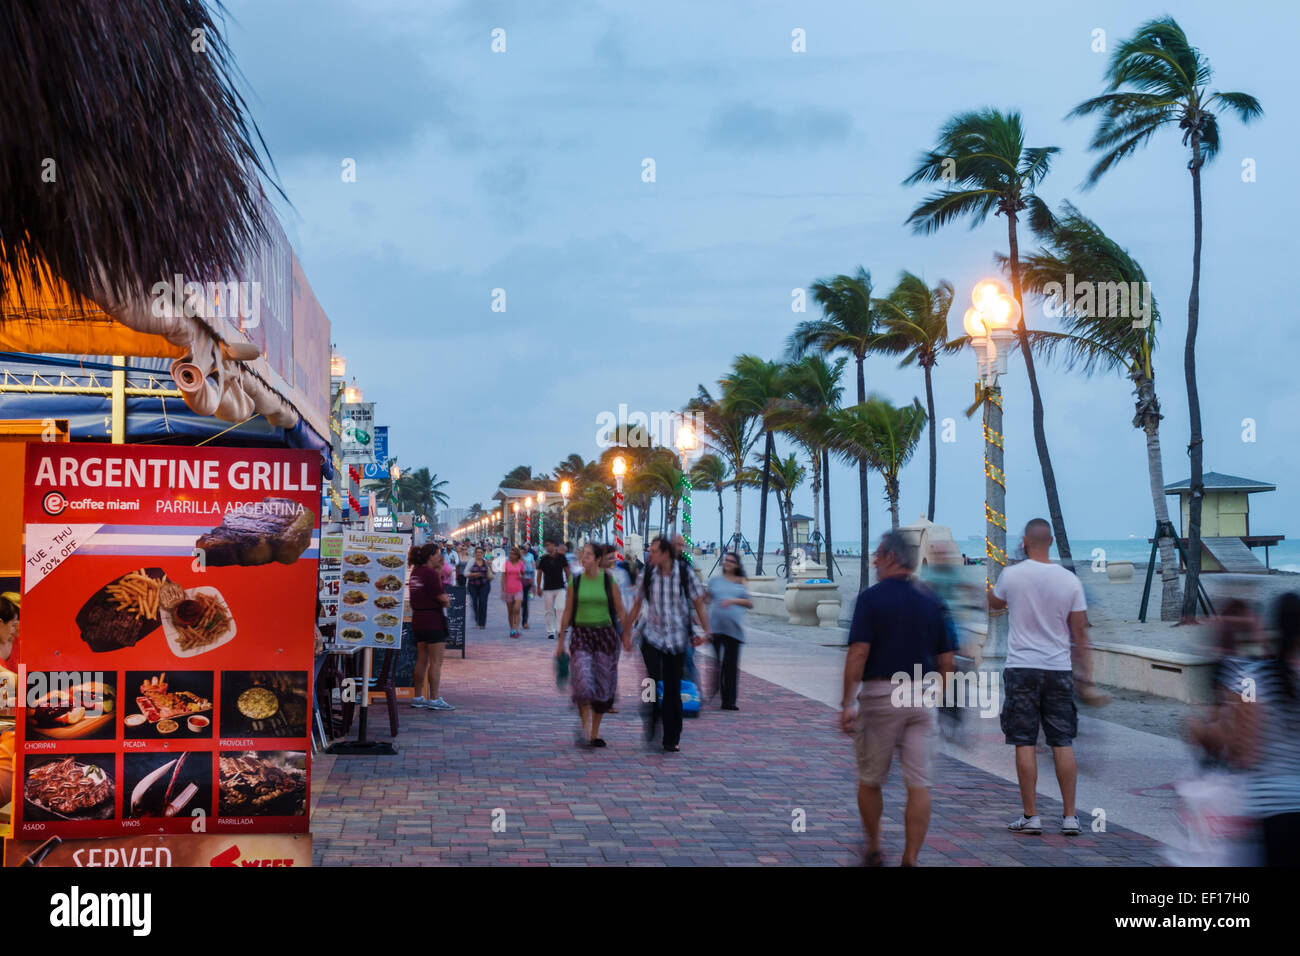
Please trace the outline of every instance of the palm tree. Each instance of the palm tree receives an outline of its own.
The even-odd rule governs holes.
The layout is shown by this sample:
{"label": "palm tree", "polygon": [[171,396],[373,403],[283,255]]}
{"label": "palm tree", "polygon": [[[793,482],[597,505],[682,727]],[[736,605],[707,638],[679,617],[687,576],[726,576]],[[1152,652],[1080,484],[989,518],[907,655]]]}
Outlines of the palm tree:
{"label": "palm tree", "polygon": [[917,364],[923,370],[926,392],[926,405],[929,422],[929,492],[927,508],[927,520],[934,521],[937,472],[937,444],[932,372],[940,354],[958,351],[966,346],[965,336],[952,340],[948,339],[948,315],[955,295],[953,285],[944,279],[930,289],[922,278],[904,270],[897,285],[884,300],[877,301],[876,309],[882,316],[888,336],[881,346],[882,351],[898,352],[904,355],[899,367]]}
{"label": "palm tree", "polygon": [[639,493],[660,498],[663,504],[663,520],[660,533],[666,536],[675,518],[682,491],[681,472],[676,455],[664,448],[656,448],[638,472],[630,478],[630,486]]}
{"label": "palm tree", "polygon": [[718,501],[719,531],[718,546],[721,550],[724,544],[723,492],[727,486],[728,467],[721,457],[714,453],[706,453],[699,458],[692,467],[690,474],[692,484],[695,489],[704,492],[712,491],[716,493]]}
{"label": "palm tree", "polygon": [[[1136,399],[1133,426],[1145,432],[1150,488],[1157,525],[1164,526],[1169,522],[1159,431],[1160,407],[1155,388],[1153,360],[1159,311],[1153,299],[1143,322],[1132,321],[1131,309],[1111,309],[1095,295],[1097,288],[1148,288],[1145,273],[1133,257],[1069,203],[1065,203],[1055,225],[1040,236],[1044,246],[1023,261],[1025,288],[1048,298],[1063,309],[1066,332],[1030,332],[1030,342],[1045,355],[1061,350],[1068,366],[1080,366],[1087,375],[1098,369],[1124,371],[1134,384]],[[1159,537],[1162,585],[1161,620],[1176,621],[1180,616],[1178,565],[1172,537]],[[1086,281],[1094,294],[1077,302],[1064,302],[1065,290]]]}
{"label": "palm tree", "polygon": [[[764,360],[752,354],[742,354],[733,360],[731,373],[719,381],[723,391],[723,404],[733,409],[740,409],[762,417],[771,402],[785,397],[788,392],[784,367],[781,363]],[[761,423],[766,437],[761,474],[760,516],[755,575],[762,575],[765,543],[769,480],[768,466],[774,452],[774,430],[765,422]]]}
{"label": "palm tree", "polygon": [[[823,318],[801,322],[790,335],[786,346],[790,357],[796,359],[813,350],[826,354],[845,352],[852,357],[856,366],[858,404],[866,401],[865,357],[877,347],[881,336],[873,304],[871,278],[868,271],[860,266],[854,275],[843,274],[814,282],[810,290],[823,311]],[[859,475],[861,547],[860,562],[860,579],[866,583],[869,573],[869,525],[868,470],[864,460],[858,463]]]}
{"label": "palm tree", "polygon": [[810,354],[792,363],[788,371],[790,398],[773,403],[769,416],[779,429],[807,450],[812,466],[813,514],[813,535],[818,531],[817,513],[819,505],[824,506],[824,527],[823,538],[826,543],[828,576],[833,580],[833,562],[830,555],[829,452],[823,440],[827,413],[831,409],[839,406],[843,391],[840,381],[847,358],[842,356],[829,364],[821,354]]}
{"label": "palm tree", "polygon": [[[401,477],[407,473],[399,468],[399,477],[396,482],[390,477],[386,477],[371,485],[375,489],[377,502],[385,504],[395,515],[399,509],[398,505],[400,497],[398,493]],[[384,467],[384,476],[391,476],[392,470],[398,466],[398,458],[394,457],[387,460]]]}
{"label": "palm tree", "polygon": [[507,472],[501,480],[500,486],[523,489],[532,488],[533,476],[531,466],[525,465],[519,465]]}
{"label": "palm tree", "polygon": [[[34,290],[63,295],[60,280],[76,296],[112,311],[145,302],[152,284],[178,273],[193,281],[223,281],[240,272],[247,254],[266,233],[257,174],[265,172],[258,147],[262,140],[236,87],[237,67],[210,10],[221,6],[182,0],[120,0],[114,3],[77,4],[33,3],[0,5],[0,88],[5,92],[0,107],[0,182],[7,184],[0,210],[0,298],[26,280]],[[54,183],[37,179],[50,170],[48,156],[57,159]],[[104,52],[105,38],[128,36],[132,39]],[[202,35],[207,51],[196,55],[189,38]]]}
{"label": "palm tree", "polygon": [[[687,402],[686,411],[694,415],[705,444],[717,452],[724,461],[731,476],[736,498],[733,539],[736,549],[740,551],[743,482],[736,480],[746,466],[746,460],[758,438],[759,417],[747,409],[730,405],[714,398],[704,386],[700,384],[696,397]],[[720,539],[719,546],[725,550],[729,542]]]}
{"label": "palm tree", "polygon": [[899,526],[899,475],[919,444],[926,421],[926,413],[917,399],[909,406],[895,407],[882,397],[873,395],[865,403],[832,412],[827,436],[833,450],[845,461],[865,462],[882,474],[891,517],[891,529],[897,531]]}
{"label": "palm tree", "polygon": [[[925,199],[907,218],[916,233],[931,234],[963,216],[970,219],[972,228],[985,222],[990,214],[1007,216],[1008,260],[1014,296],[1024,316],[1018,245],[1018,213],[1027,209],[1030,227],[1044,227],[1050,223],[1050,210],[1034,191],[1049,172],[1057,147],[1026,147],[1020,114],[988,108],[951,117],[940,131],[936,148],[922,155],[914,172],[904,181],[907,186],[923,182],[953,183]],[[1031,349],[1028,345],[1026,326],[1022,319],[1017,329],[1031,390],[1034,437],[1058,551],[1063,565],[1073,571],[1073,562],[1044,428],[1044,411]]]}
{"label": "palm tree", "polygon": [[449,483],[445,480],[439,480],[437,474],[431,474],[426,466],[410,471],[403,476],[399,484],[399,491],[417,514],[422,514],[432,519],[439,507],[446,507],[450,500],[443,490]]}
{"label": "palm tree", "polygon": [[1217,156],[1220,146],[1218,113],[1232,112],[1245,124],[1262,115],[1262,108],[1256,97],[1240,92],[1210,91],[1212,70],[1208,60],[1190,43],[1179,24],[1167,16],[1144,24],[1133,37],[1116,47],[1107,72],[1108,92],[1083,102],[1069,116],[1100,114],[1101,119],[1090,146],[1103,154],[1088,176],[1087,185],[1095,185],[1108,170],[1143,146],[1163,127],[1176,125],[1191,153],[1188,165],[1192,182],[1193,214],[1193,258],[1184,353],[1184,368],[1189,409],[1190,499],[1187,533],[1189,547],[1182,613],[1188,619],[1195,617],[1201,559],[1201,520],[1203,500],[1203,441],[1196,368],[1196,339],[1199,321],[1199,291],[1203,224],[1201,168]]}
{"label": "palm tree", "polygon": [[776,457],[768,464],[772,484],[777,493],[777,499],[782,531],[782,544],[787,582],[792,579],[791,543],[792,539],[793,492],[806,478],[806,470],[799,463],[795,454],[791,453],[785,458]]}

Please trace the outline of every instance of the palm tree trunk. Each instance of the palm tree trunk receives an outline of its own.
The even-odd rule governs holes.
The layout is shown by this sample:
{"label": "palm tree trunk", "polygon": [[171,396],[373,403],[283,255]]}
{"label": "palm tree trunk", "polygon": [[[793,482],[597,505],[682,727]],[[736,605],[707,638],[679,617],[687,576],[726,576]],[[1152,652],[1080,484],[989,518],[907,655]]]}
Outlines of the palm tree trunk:
{"label": "palm tree trunk", "polygon": [[765,447],[761,480],[760,503],[760,521],[758,539],[758,554],[755,574],[760,577],[763,573],[763,562],[765,542],[767,506],[768,505],[770,460],[774,449],[774,442],[773,433],[770,429],[766,431]]}
{"label": "palm tree trunk", "polygon": [[1181,617],[1188,619],[1195,618],[1201,563],[1201,525],[1203,498],[1203,437],[1196,371],[1195,348],[1199,317],[1199,287],[1203,226],[1200,170],[1201,166],[1201,134],[1194,128],[1191,139],[1193,157],[1191,170],[1194,208],[1194,243],[1192,277],[1188,306],[1188,318],[1184,356],[1184,366],[1190,422],[1189,451],[1191,474],[1189,482],[1190,493],[1188,526],[1185,530],[1188,540],[1187,565]]}
{"label": "palm tree trunk", "polygon": [[[866,460],[860,460],[858,464],[860,495],[860,524],[861,538],[860,561],[860,588],[866,588],[869,582],[870,561],[869,557],[870,549],[868,483],[868,470]],[[866,397],[864,366],[864,356],[857,356],[857,383],[858,405],[865,403]]]}
{"label": "palm tree trunk", "polygon": [[937,458],[936,427],[931,365],[925,364],[924,370],[927,404],[927,410],[929,418],[929,488],[927,512],[927,520],[933,522],[935,514],[935,505],[937,470]]}
{"label": "palm tree trunk", "polygon": [[723,505],[722,490],[719,484],[715,489],[718,499],[719,525],[719,536],[717,545],[720,553],[724,548],[724,526]]}
{"label": "palm tree trunk", "polygon": [[[1159,416],[1155,402],[1154,386],[1149,378],[1138,382],[1138,413],[1146,436],[1149,478],[1155,518],[1158,523],[1169,522],[1167,502],[1165,493],[1161,447],[1159,433]],[[1178,561],[1173,540],[1162,536],[1158,541],[1161,563],[1161,621],[1177,621],[1180,616]]]}
{"label": "palm tree trunk", "polygon": [[812,471],[812,493],[813,501],[812,514],[811,539],[815,543],[815,558],[817,562],[821,563],[821,545],[818,535],[819,524],[818,515],[818,507],[820,499],[821,480],[820,453],[814,448],[810,452]]}
{"label": "palm tree trunk", "polygon": [[1031,391],[1034,438],[1043,478],[1051,522],[1062,565],[1073,572],[1074,567],[1060,504],[1056,481],[1044,430],[1044,411],[1033,358],[1023,317],[1024,312],[1021,286],[1015,213],[1008,213],[1009,251],[1009,261],[1015,298],[1021,309],[1021,321],[1017,330]]}
{"label": "palm tree trunk", "polygon": [[790,522],[789,517],[792,512],[792,503],[789,496],[778,493],[777,497],[782,536],[782,548],[786,570],[785,577],[787,584],[792,580],[792,566],[791,539],[789,534]]}
{"label": "palm tree trunk", "polygon": [[740,552],[742,500],[742,488],[740,479],[741,469],[742,466],[738,463],[733,463],[733,472],[735,483],[735,489],[736,501],[733,536],[736,543],[737,552]]}
{"label": "palm tree trunk", "polygon": [[886,478],[886,487],[889,503],[889,507],[891,518],[891,531],[896,532],[899,530],[899,483],[897,478]]}

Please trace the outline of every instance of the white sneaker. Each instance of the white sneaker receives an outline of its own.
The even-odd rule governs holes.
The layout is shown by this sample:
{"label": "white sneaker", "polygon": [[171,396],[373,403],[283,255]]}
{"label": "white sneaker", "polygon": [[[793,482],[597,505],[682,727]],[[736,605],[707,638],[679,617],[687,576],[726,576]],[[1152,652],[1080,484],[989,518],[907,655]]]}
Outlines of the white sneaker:
{"label": "white sneaker", "polygon": [[417,697],[419,696],[413,698],[410,706],[414,708],[426,708],[429,706],[429,702],[423,697]]}
{"label": "white sneaker", "polygon": [[1015,832],[1038,835],[1042,833],[1041,817],[1037,814],[1032,817],[1027,818],[1021,814],[1019,819],[1013,823],[1008,825],[1009,830]]}
{"label": "white sneaker", "polygon": [[1078,815],[1062,817],[1061,828],[1062,835],[1078,835],[1081,831]]}
{"label": "white sneaker", "polygon": [[442,711],[451,711],[456,709],[454,706],[447,702],[441,697],[427,702],[425,706],[430,709]]}

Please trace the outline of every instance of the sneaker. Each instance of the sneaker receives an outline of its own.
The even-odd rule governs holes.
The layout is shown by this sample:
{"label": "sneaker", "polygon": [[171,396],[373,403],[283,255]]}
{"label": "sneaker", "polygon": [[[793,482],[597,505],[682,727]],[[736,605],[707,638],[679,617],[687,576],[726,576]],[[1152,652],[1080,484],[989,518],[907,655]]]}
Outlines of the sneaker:
{"label": "sneaker", "polygon": [[419,696],[413,698],[410,706],[414,708],[426,708],[429,706],[429,702],[423,697],[417,697]]}
{"label": "sneaker", "polygon": [[1079,820],[1077,815],[1062,818],[1061,827],[1061,833],[1065,835],[1077,835],[1081,832]]}
{"label": "sneaker", "polygon": [[1015,822],[1008,825],[1008,830],[1015,832],[1037,835],[1043,833],[1042,828],[1041,819],[1039,815],[1027,818],[1023,815]]}
{"label": "sneaker", "polygon": [[451,711],[456,709],[454,706],[447,702],[441,697],[428,702],[426,706],[430,709],[442,711]]}
{"label": "sneaker", "polygon": [[552,633],[553,634],[548,634],[548,640],[554,640],[556,639],[556,635]]}

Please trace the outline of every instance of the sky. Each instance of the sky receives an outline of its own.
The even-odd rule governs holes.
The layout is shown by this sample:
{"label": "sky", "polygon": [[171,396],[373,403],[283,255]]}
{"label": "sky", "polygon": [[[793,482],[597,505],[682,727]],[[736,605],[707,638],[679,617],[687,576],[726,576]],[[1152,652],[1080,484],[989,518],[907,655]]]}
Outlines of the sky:
{"label": "sky", "polygon": [[[792,290],[864,265],[883,296],[903,269],[957,286],[949,327],[956,336],[975,281],[996,274],[993,255],[1007,246],[1004,218],[919,237],[902,223],[927,191],[901,184],[951,113],[988,106],[1023,114],[1029,144],[1063,149],[1039,193],[1054,206],[1071,200],[1144,266],[1163,316],[1156,365],[1166,482],[1187,478],[1188,411],[1182,364],[1192,252],[1191,184],[1177,130],[1169,130],[1086,191],[1092,121],[1064,119],[1076,104],[1100,92],[1110,49],[1147,19],[1171,13],[1215,67],[1214,87],[1257,95],[1266,115],[1251,126],[1223,119],[1221,155],[1203,174],[1205,228],[1198,365],[1207,469],[1274,482],[1280,490],[1252,497],[1252,531],[1300,534],[1293,477],[1300,469],[1294,360],[1295,157],[1300,151],[1292,59],[1300,24],[1289,4],[1074,2],[894,5],[841,2],[634,3],[469,0],[229,0],[229,37],[250,105],[289,199],[280,215],[349,364],[402,466],[426,466],[448,481],[452,506],[484,503],[514,465],[549,471],[570,452],[593,458],[601,412],[679,410],[702,382],[712,390],[740,351],[779,359],[792,326],[817,314],[792,312]],[[1116,373],[1085,377],[1039,362],[1046,430],[1069,534],[1082,539],[1149,535],[1153,522],[1144,435],[1132,426],[1131,384]],[[939,444],[936,520],[962,537],[984,533],[981,420],[963,417],[974,396],[975,358],[970,352],[943,358],[935,371],[936,419],[954,419],[954,441]],[[1046,510],[1023,360],[1013,355],[1004,382],[1008,522],[1013,529]],[[867,362],[868,389],[901,404],[925,395],[920,372],[879,356]],[[856,471],[836,463],[831,472],[833,530],[840,541],[857,526]],[[928,462],[924,443],[901,476],[904,523],[925,512]],[[871,486],[872,535],[888,525],[879,478]],[[697,501],[697,538],[716,525],[716,498]],[[747,492],[742,524],[751,542],[757,537],[757,494]],[[1032,299],[1025,303],[1030,328],[1057,326]],[[812,508],[807,484],[795,494],[796,511]],[[772,504],[768,540],[780,540]]]}

